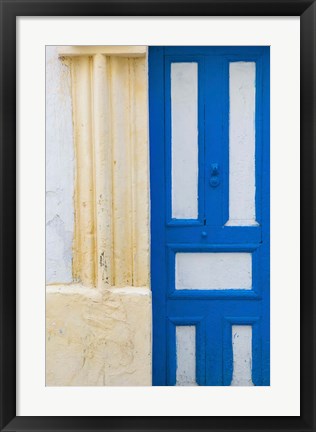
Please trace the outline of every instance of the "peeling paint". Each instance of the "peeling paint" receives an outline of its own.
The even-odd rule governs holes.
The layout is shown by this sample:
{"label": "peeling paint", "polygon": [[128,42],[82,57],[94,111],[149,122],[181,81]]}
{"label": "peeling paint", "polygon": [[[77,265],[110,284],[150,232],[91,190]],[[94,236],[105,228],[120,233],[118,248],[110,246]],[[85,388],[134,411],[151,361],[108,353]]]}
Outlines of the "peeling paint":
{"label": "peeling paint", "polygon": [[134,58],[108,57],[97,54],[92,57],[76,57],[71,60],[73,100],[74,139],[76,159],[75,204],[75,232],[73,246],[74,255],[73,268],[74,279],[84,284],[104,288],[112,285],[123,286],[141,286],[149,284],[149,211],[148,126],[147,93],[147,74],[145,58]]}
{"label": "peeling paint", "polygon": [[145,56],[137,58],[114,58],[97,53],[92,56],[78,56],[58,59],[56,47],[49,47],[47,53],[47,79],[53,81],[47,87],[47,104],[54,109],[46,112],[50,119],[47,125],[48,135],[47,170],[48,176],[46,196],[47,206],[47,285],[46,308],[46,384],[50,386],[151,385],[151,294],[149,288],[149,186],[148,151],[147,68]]}
{"label": "peeling paint", "polygon": [[47,283],[63,282],[67,283],[72,281],[72,242],[74,226],[74,212],[72,199],[73,195],[74,157],[73,142],[70,74],[69,67],[61,62],[58,58],[57,47],[47,46],[46,51],[46,277]]}

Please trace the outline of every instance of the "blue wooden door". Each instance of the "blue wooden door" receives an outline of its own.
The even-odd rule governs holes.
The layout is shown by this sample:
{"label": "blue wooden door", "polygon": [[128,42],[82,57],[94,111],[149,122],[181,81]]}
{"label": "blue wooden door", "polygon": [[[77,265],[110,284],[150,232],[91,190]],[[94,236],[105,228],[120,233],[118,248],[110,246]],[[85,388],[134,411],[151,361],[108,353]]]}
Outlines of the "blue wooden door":
{"label": "blue wooden door", "polygon": [[151,280],[153,299],[153,385],[269,385],[270,367],[269,336],[270,332],[269,311],[269,47],[150,47],[149,52],[150,167],[151,211]]}

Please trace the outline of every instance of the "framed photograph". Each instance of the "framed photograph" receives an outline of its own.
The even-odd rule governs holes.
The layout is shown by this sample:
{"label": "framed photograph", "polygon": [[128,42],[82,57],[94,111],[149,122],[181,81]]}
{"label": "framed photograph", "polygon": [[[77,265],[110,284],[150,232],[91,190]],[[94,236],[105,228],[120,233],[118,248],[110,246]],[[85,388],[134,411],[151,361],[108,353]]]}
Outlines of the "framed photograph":
{"label": "framed photograph", "polygon": [[181,430],[315,430],[315,364],[314,231],[315,157],[315,2],[282,2],[145,2],[2,2],[1,59],[1,188],[1,430]]}

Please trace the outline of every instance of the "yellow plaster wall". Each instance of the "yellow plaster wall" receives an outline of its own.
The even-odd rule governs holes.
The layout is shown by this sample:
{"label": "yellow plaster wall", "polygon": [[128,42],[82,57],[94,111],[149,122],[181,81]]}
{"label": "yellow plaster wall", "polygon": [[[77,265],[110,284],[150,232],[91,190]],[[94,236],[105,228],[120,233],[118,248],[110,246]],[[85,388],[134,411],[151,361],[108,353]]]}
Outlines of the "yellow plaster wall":
{"label": "yellow plaster wall", "polygon": [[114,386],[151,385],[151,293],[149,287],[149,196],[147,66],[146,49],[141,47],[61,47],[61,61],[70,68],[72,85],[72,102],[75,160],[75,192],[74,197],[75,231],[73,245],[73,283],[65,285],[64,281],[46,287],[46,385],[51,386],[90,386],[109,385]]}
{"label": "yellow plaster wall", "polygon": [[67,286],[51,286],[47,288],[46,303],[47,307],[46,322],[46,385],[51,386],[151,386],[151,296],[148,288],[135,288],[131,287],[122,289],[92,290],[76,285],[71,287]]}
{"label": "yellow plaster wall", "polygon": [[138,57],[106,56],[99,53],[92,56],[77,56],[70,59],[72,78],[74,141],[76,158],[75,205],[75,227],[73,269],[75,280],[85,285],[104,287],[115,286],[148,286],[149,280],[148,177],[148,118],[147,95],[147,65],[146,56]]}

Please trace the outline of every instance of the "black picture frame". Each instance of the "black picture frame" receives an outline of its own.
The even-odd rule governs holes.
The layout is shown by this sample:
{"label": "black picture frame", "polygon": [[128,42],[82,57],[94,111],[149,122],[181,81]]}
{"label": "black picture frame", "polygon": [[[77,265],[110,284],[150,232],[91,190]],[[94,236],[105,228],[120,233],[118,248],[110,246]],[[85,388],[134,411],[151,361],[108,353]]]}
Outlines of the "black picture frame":
{"label": "black picture frame", "polygon": [[[233,431],[238,430],[257,431],[316,431],[315,410],[316,405],[315,390],[315,354],[316,350],[315,311],[315,257],[316,157],[315,146],[316,122],[316,1],[304,0],[160,0],[153,1],[145,0],[134,1],[108,0],[61,1],[0,0],[1,22],[1,104],[0,108],[1,118],[1,169],[0,176],[1,184],[0,243],[1,265],[1,316],[0,425],[1,431],[93,431],[194,430]],[[239,16],[300,16],[300,31],[301,115],[300,149],[301,231],[301,343],[300,353],[301,365],[301,387],[300,391],[301,413],[299,417],[145,417],[28,417],[16,416],[16,200],[16,16],[104,16]]]}

